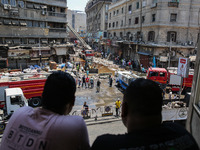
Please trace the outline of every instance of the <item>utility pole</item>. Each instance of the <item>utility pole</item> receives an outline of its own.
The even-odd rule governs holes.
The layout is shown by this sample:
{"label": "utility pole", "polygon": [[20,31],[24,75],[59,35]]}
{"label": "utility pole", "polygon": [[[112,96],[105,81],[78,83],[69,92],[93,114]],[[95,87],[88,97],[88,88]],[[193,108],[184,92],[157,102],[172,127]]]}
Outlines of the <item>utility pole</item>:
{"label": "utility pole", "polygon": [[41,54],[40,41],[40,37],[39,40],[39,57],[40,63],[40,67],[42,67],[42,61]]}
{"label": "utility pole", "polygon": [[171,60],[170,56],[172,43],[171,44],[172,40],[171,42],[171,36],[170,39],[170,45],[169,50],[169,54],[168,58],[169,56],[168,61],[168,67],[170,67],[170,58]]}

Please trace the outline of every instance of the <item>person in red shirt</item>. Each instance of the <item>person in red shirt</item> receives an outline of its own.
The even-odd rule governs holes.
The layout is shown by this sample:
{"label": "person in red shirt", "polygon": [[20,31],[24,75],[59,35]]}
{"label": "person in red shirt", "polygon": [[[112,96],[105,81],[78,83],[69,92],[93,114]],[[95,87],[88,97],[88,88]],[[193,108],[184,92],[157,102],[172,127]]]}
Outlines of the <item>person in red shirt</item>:
{"label": "person in red shirt", "polygon": [[89,89],[89,80],[90,80],[88,76],[86,78],[86,89],[88,87]]}

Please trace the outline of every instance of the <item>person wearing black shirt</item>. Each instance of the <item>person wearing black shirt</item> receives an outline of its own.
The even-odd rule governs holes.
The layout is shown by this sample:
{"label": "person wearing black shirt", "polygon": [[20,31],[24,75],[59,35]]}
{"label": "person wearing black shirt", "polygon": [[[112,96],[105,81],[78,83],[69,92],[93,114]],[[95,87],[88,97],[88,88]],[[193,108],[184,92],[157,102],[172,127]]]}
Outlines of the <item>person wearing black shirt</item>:
{"label": "person wearing black shirt", "polygon": [[97,91],[95,92],[99,92],[100,90],[100,85],[101,83],[98,78],[97,85]]}
{"label": "person wearing black shirt", "polygon": [[162,90],[156,82],[146,79],[139,78],[130,83],[130,84],[125,91],[122,106],[122,121],[126,127],[128,133],[120,135],[115,135],[107,134],[99,136],[94,142],[92,146],[92,150],[138,150],[199,150],[198,146],[196,142],[190,133],[186,131],[183,127],[177,124],[173,123],[162,123],[162,113],[161,115],[162,107],[162,101],[163,99],[162,94]]}

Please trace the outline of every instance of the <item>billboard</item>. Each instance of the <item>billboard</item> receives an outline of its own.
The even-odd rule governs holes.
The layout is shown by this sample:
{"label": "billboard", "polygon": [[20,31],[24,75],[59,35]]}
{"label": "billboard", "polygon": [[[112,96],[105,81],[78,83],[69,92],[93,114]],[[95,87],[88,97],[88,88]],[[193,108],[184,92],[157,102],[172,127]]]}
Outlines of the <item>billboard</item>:
{"label": "billboard", "polygon": [[189,59],[187,58],[180,57],[179,60],[177,74],[178,75],[182,77],[187,78],[189,73]]}

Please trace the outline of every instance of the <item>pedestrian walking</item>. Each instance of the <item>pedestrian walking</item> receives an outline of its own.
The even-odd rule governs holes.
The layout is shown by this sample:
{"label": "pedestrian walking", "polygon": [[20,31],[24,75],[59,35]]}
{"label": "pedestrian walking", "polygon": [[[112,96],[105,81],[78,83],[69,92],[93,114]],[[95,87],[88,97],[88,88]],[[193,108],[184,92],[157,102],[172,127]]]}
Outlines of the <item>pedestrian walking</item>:
{"label": "pedestrian walking", "polygon": [[81,77],[79,75],[78,82],[78,88],[80,88],[81,84]]}
{"label": "pedestrian walking", "polygon": [[96,93],[100,92],[100,85],[101,83],[98,78],[97,85],[97,89]]}
{"label": "pedestrian walking", "polygon": [[77,66],[77,72],[79,72],[79,70],[80,66],[78,64]]}
{"label": "pedestrian walking", "polygon": [[85,75],[82,77],[82,88],[85,83],[85,88],[86,86]]}
{"label": "pedestrian walking", "polygon": [[109,82],[110,87],[112,87],[113,80],[112,77],[110,77]]}
{"label": "pedestrian walking", "polygon": [[87,75],[86,80],[86,88],[89,88],[89,77]]}
{"label": "pedestrian walking", "polygon": [[89,71],[88,68],[86,72],[88,78],[89,75]]}
{"label": "pedestrian walking", "polygon": [[89,109],[89,107],[86,102],[84,102],[82,116],[83,114],[83,118],[88,117]]}
{"label": "pedestrian walking", "polygon": [[121,102],[119,98],[118,99],[115,103],[116,107],[116,117],[120,116],[119,115],[119,109],[121,105]]}
{"label": "pedestrian walking", "polygon": [[93,77],[90,78],[90,83],[92,89],[94,86],[94,81]]}
{"label": "pedestrian walking", "polygon": [[173,99],[172,98],[172,92],[173,91],[169,90],[169,100]]}

